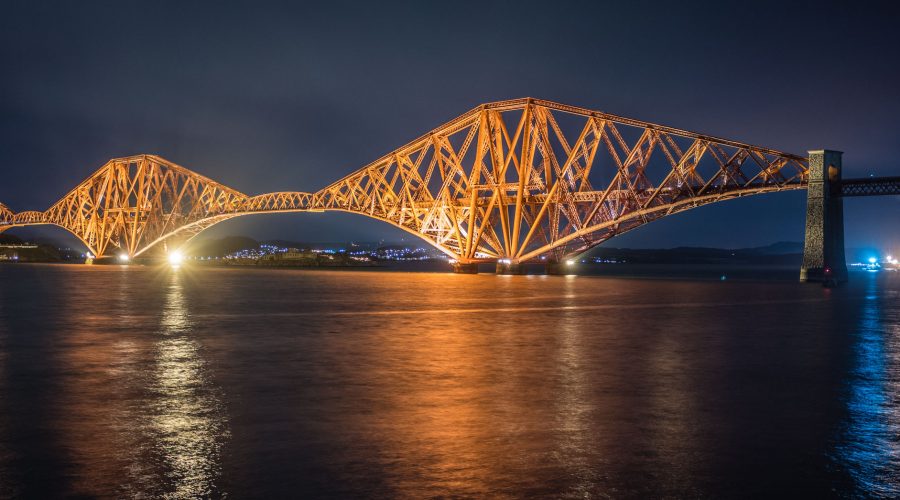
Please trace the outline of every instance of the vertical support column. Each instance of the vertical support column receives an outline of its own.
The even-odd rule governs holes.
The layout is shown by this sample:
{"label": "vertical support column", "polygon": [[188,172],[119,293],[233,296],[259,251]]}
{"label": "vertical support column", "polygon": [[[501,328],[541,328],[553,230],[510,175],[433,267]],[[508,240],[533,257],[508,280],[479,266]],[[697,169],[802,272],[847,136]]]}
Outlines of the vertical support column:
{"label": "vertical support column", "polygon": [[835,285],[847,281],[847,269],[845,261],[843,219],[843,204],[841,196],[841,183],[842,153],[837,151],[822,150],[809,152],[809,181],[807,202],[806,225],[803,260],[800,275],[800,282],[819,282],[829,285]]}

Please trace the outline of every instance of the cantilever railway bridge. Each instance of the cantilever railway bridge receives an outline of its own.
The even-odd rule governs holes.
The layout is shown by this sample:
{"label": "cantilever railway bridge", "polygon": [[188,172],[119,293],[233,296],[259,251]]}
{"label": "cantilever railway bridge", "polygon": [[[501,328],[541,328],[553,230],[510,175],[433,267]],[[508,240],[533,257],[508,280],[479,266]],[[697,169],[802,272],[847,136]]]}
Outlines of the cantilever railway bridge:
{"label": "cantilever railway bridge", "polygon": [[[582,252],[619,234],[668,215],[707,204],[750,195],[825,185],[836,201],[843,195],[900,194],[900,178],[840,181],[840,154],[831,152],[812,153],[808,158],[747,144],[548,101],[529,98],[483,104],[315,192],[278,192],[250,196],[155,155],[141,155],[110,160],[48,209],[15,213],[0,203],[0,232],[20,225],[55,224],[73,233],[98,257],[122,252],[131,257],[177,248],[210,226],[233,217],[260,213],[340,210],[368,216],[391,224],[420,237],[457,261],[458,270],[470,270],[479,262],[499,262],[508,270],[530,261],[556,262]],[[827,211],[828,200],[811,209]],[[822,222],[834,225],[829,215]]]}

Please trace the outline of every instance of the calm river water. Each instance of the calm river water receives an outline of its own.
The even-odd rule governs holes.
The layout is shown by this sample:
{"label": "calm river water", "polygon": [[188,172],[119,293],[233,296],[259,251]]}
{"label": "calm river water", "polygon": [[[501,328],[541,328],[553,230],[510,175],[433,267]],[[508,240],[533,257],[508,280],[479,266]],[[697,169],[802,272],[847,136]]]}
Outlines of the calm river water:
{"label": "calm river water", "polygon": [[900,277],[897,273],[853,274],[850,286],[834,290],[787,281],[728,281],[477,275],[359,271],[303,271],[40,265],[0,265],[0,497],[229,497],[233,498],[632,497],[900,496]]}

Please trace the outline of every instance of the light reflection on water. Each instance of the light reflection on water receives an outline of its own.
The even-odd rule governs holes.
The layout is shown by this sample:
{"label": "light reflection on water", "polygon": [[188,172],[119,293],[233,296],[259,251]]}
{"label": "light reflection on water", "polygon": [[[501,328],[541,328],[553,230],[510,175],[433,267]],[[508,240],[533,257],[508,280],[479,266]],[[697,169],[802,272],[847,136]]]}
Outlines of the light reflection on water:
{"label": "light reflection on water", "polygon": [[[227,420],[219,389],[209,379],[199,343],[193,337],[196,332],[190,318],[189,301],[183,294],[182,275],[172,272],[154,276],[162,294],[157,298],[140,296],[134,283],[126,278],[114,282],[106,298],[115,314],[102,317],[84,312],[97,307],[93,297],[78,292],[84,283],[63,283],[58,306],[67,328],[55,346],[65,382],[58,390],[53,428],[68,456],[69,468],[66,478],[70,492],[76,495],[142,498],[193,498],[222,494],[215,484],[221,473],[221,450],[228,438]],[[136,320],[148,309],[157,309],[156,322],[146,319]]]}
{"label": "light reflection on water", "polygon": [[[588,358],[584,348],[583,329],[578,328],[579,318],[568,310],[562,317],[557,332],[559,345],[556,351],[556,362],[561,389],[558,393],[555,406],[557,443],[553,458],[572,475],[573,481],[562,495],[582,498],[589,495],[596,489],[598,477],[605,472],[603,465],[592,463],[590,449],[600,441],[592,438],[591,418],[595,408],[590,393],[591,381],[584,368],[595,361]],[[566,305],[574,305],[572,299],[576,292],[576,277],[566,276],[563,287]]]}
{"label": "light reflection on water", "polygon": [[205,372],[205,365],[198,342],[192,338],[193,328],[187,298],[183,295],[181,270],[174,269],[171,274],[160,323],[161,340],[157,341],[154,378],[150,391],[157,396],[152,399],[151,430],[155,435],[156,451],[169,471],[167,475],[173,489],[164,496],[175,498],[194,498],[217,494],[216,481],[221,473],[221,451],[228,438],[227,422],[218,389],[212,386]]}
{"label": "light reflection on water", "polygon": [[848,381],[849,393],[847,404],[848,417],[834,459],[846,468],[855,482],[857,489],[882,498],[900,498],[900,397],[900,313],[896,308],[886,311],[885,304],[890,301],[896,304],[900,296],[896,290],[883,290],[872,276],[868,278],[861,320],[855,335],[853,367]]}
{"label": "light reflection on water", "polygon": [[[315,272],[28,266],[0,266],[0,483],[0,496],[173,498],[212,497],[527,497],[763,497],[778,493],[814,496],[897,495],[900,338],[900,281],[887,275],[831,291],[795,283],[757,283],[356,272]],[[105,290],[101,301],[84,290]]]}

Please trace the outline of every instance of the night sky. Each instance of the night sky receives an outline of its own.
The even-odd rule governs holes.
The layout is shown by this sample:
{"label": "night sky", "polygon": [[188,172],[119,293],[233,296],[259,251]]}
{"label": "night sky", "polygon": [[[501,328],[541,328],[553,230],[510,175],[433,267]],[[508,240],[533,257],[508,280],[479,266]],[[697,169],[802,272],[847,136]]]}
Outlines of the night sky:
{"label": "night sky", "polygon": [[[285,190],[314,191],[482,102],[529,96],[553,100],[796,153],[825,148],[844,151],[845,177],[900,174],[900,15],[889,3],[849,2],[843,5],[742,2],[736,5],[632,2],[415,2],[387,5],[382,2],[246,2],[70,2],[4,1],[0,17],[0,200],[14,210],[44,210],[111,157],[153,152],[248,194]],[[742,247],[803,239],[805,191],[752,197],[713,205],[666,218],[608,242],[606,246],[671,247],[683,245]],[[215,226],[210,235],[238,234],[305,241],[398,240],[409,235],[386,224],[348,213],[263,215],[240,218]],[[847,247],[878,247],[900,253],[899,197],[846,199]],[[48,234],[63,239],[66,231],[56,228]]]}

